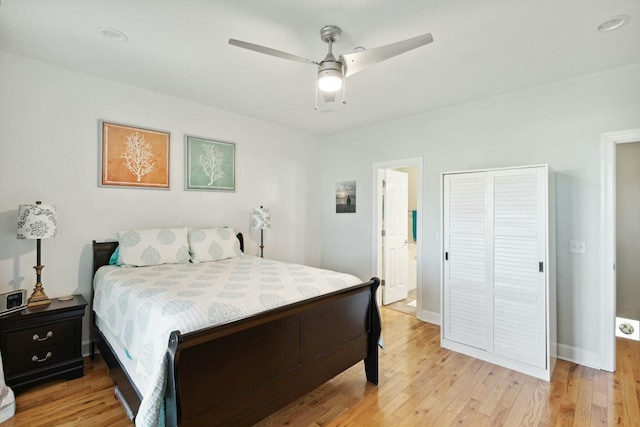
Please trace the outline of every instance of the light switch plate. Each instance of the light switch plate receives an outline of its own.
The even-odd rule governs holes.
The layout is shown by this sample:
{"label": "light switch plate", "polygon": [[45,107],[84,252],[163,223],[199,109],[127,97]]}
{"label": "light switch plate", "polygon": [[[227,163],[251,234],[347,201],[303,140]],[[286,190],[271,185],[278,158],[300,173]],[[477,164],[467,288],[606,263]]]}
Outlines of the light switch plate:
{"label": "light switch plate", "polygon": [[585,253],[586,251],[586,245],[584,241],[572,240],[570,240],[569,251],[572,253]]}

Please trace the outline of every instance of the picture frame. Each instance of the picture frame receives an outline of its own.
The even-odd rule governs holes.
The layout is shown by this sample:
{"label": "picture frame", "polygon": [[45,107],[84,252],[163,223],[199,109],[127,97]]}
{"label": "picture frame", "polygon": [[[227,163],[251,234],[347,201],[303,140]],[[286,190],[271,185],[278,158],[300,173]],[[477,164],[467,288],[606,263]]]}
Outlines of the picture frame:
{"label": "picture frame", "polygon": [[100,180],[99,185],[103,187],[131,187],[161,189],[169,189],[170,164],[169,154],[170,136],[169,132],[100,120],[100,154]]}
{"label": "picture frame", "polygon": [[335,187],[336,193],[336,213],[356,213],[356,180],[352,181],[338,182]]}
{"label": "picture frame", "polygon": [[223,141],[190,135],[185,135],[185,189],[200,191],[218,191],[235,192],[235,172],[236,146],[234,142]]}

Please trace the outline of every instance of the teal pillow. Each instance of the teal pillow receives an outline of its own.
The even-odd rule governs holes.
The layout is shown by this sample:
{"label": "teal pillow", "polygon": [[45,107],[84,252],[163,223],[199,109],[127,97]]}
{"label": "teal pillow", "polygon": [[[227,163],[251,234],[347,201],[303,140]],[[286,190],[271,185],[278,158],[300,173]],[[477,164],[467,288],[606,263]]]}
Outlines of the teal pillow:
{"label": "teal pillow", "polygon": [[111,256],[109,261],[109,265],[120,265],[118,261],[119,255],[119,246],[117,246],[115,250]]}

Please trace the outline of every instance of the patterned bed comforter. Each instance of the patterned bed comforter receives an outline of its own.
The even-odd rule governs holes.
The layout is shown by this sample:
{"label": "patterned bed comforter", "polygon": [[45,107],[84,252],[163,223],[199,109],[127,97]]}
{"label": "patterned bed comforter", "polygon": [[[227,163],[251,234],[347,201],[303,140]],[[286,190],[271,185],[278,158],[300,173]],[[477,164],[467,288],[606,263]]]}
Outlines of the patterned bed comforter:
{"label": "patterned bed comforter", "polygon": [[170,333],[175,330],[185,333],[247,317],[263,311],[359,284],[361,280],[351,275],[294,264],[289,264],[246,255],[238,258],[195,264],[170,264],[148,267],[127,268],[112,266],[101,267],[95,275],[93,308],[102,328],[108,328],[113,336],[118,337],[120,345],[136,370],[135,377],[144,379],[147,388],[141,391],[143,399],[135,421],[137,427],[162,425],[164,389],[166,374],[164,359]]}

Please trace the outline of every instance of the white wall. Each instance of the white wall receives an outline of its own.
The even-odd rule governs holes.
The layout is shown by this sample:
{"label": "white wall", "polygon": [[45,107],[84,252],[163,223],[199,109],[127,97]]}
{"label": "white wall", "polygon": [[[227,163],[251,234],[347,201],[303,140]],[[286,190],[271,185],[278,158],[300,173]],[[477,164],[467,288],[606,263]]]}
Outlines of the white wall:
{"label": "white wall", "polygon": [[[450,171],[549,163],[556,172],[558,323],[561,356],[591,365],[599,365],[598,304],[599,290],[598,275],[600,192],[600,136],[604,132],[640,127],[640,64],[629,66],[473,102],[341,134],[328,138],[323,146],[323,266],[342,270],[357,264],[360,277],[372,276],[372,256],[373,245],[372,226],[372,164],[379,162],[423,156],[424,160],[423,219],[423,278],[422,282],[423,312],[418,314],[424,319],[440,311],[440,243],[435,239],[440,230],[440,173]],[[353,215],[335,215],[332,211],[332,191],[336,181],[357,180],[359,211]],[[586,254],[569,254],[568,243],[572,239],[586,241]]]}
{"label": "white wall", "polygon": [[616,284],[617,316],[633,319],[640,320],[640,264],[637,257],[640,252],[640,142],[616,144],[616,239]]}
{"label": "white wall", "polygon": [[[319,138],[299,132],[45,64],[21,57],[0,53],[0,293],[24,287],[31,291],[35,282],[36,241],[16,239],[17,205],[38,200],[58,205],[59,237],[42,241],[43,284],[50,298],[80,292],[89,300],[91,293],[91,240],[115,239],[118,229],[164,226],[210,226],[229,225],[245,234],[248,254],[256,254],[260,235],[249,229],[249,213],[252,207],[263,205],[272,209],[272,229],[265,232],[265,257],[319,266],[321,236]],[[99,119],[170,131],[170,190],[98,188]],[[184,133],[236,142],[236,193],[184,191]],[[83,334],[88,337],[88,310]]]}

